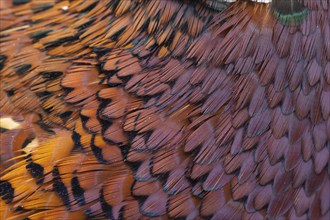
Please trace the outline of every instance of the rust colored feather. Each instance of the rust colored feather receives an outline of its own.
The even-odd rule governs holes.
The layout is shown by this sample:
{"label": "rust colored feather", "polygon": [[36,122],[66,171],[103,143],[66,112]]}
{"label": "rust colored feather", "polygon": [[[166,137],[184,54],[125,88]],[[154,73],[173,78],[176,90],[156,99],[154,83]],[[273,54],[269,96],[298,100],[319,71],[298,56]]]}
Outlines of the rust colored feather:
{"label": "rust colored feather", "polygon": [[201,1],[185,0],[150,1],[144,0],[56,0],[9,0],[0,2],[0,81],[0,137],[0,219],[324,219],[328,219],[330,212],[329,195],[330,100],[330,47],[329,4],[327,0],[274,0],[270,4],[254,1],[205,0]]}

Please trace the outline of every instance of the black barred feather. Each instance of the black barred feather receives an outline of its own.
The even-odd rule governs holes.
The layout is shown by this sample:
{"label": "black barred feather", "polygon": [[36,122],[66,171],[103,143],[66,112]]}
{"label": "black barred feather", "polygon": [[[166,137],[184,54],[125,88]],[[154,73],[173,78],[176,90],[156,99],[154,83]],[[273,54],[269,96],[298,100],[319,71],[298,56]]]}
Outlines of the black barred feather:
{"label": "black barred feather", "polygon": [[8,0],[0,2],[0,84],[0,219],[241,219],[330,219],[329,183],[330,119],[330,51],[329,0],[274,0],[270,3],[260,0],[201,0],[174,0],[158,1],[136,0],[42,0]]}

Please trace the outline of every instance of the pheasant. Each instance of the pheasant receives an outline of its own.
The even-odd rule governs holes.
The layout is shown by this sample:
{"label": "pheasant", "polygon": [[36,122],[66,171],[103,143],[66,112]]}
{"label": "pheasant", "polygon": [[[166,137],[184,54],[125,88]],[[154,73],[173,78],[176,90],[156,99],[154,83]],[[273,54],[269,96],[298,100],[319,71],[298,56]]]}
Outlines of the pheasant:
{"label": "pheasant", "polygon": [[330,9],[330,0],[240,0],[158,0],[0,0],[0,56],[1,82],[0,121],[1,125],[0,178],[0,219],[72,219],[251,219],[330,219]]}

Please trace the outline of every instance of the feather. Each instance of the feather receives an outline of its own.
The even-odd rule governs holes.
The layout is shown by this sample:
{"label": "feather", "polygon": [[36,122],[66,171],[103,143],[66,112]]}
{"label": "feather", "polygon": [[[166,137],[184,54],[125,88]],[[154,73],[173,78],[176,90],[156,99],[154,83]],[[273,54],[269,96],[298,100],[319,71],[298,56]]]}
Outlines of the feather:
{"label": "feather", "polygon": [[178,1],[116,0],[62,1],[48,0],[15,0],[0,2],[0,48],[0,142],[0,219],[266,219],[329,219],[329,150],[330,129],[328,93],[330,83],[329,4],[327,0],[258,0],[246,1],[226,0]]}
{"label": "feather", "polygon": [[233,199],[238,200],[248,196],[251,191],[256,187],[256,182],[252,181],[247,181],[241,184],[242,183],[239,183],[237,178],[235,177],[234,177],[231,182],[232,187]]}
{"label": "feather", "polygon": [[286,25],[296,25],[300,23],[304,20],[307,15],[308,11],[299,1],[295,0],[288,0],[290,1],[282,0],[273,0],[272,3],[272,8],[274,11],[274,15],[278,18],[280,22]]}
{"label": "feather", "polygon": [[283,169],[285,168],[281,168],[277,174],[276,175],[274,179],[274,191],[279,194],[279,193],[283,193],[283,192],[287,191],[290,186],[291,182],[293,177],[292,172],[287,172]]}
{"label": "feather", "polygon": [[214,216],[215,219],[241,219],[242,217],[242,211],[240,210],[241,208],[240,206],[241,204],[235,202],[232,202],[225,204],[223,207],[218,210]]}
{"label": "feather", "polygon": [[189,190],[186,190],[179,194],[180,195],[172,196],[169,200],[168,208],[169,216],[172,218],[186,217],[188,219],[193,219],[198,217],[199,213],[196,200],[195,199],[191,194]]}
{"label": "feather", "polygon": [[164,186],[164,191],[168,192],[169,195],[176,195],[178,194],[189,187],[190,185],[187,178],[185,176],[185,171],[184,167],[180,167],[175,169],[169,173],[169,176]]}
{"label": "feather", "polygon": [[257,167],[259,171],[260,177],[260,183],[261,185],[265,185],[269,183],[270,181],[274,180],[274,179],[276,175],[279,171],[281,167],[281,164],[279,163],[275,163],[277,164],[272,165],[269,160],[265,160],[261,165]]}
{"label": "feather", "polygon": [[231,181],[232,177],[231,175],[227,175],[224,171],[222,167],[218,165],[219,166],[215,166],[208,175],[206,180],[204,181],[203,185],[203,189],[207,191],[211,191],[216,190],[221,188]]}
{"label": "feather", "polygon": [[225,193],[223,189],[218,190],[214,191],[213,191],[206,194],[201,205],[201,215],[204,216],[209,216],[214,213],[218,210],[225,205],[226,202],[225,197]]}
{"label": "feather", "polygon": [[272,195],[272,197],[268,207],[268,216],[271,218],[277,218],[283,215],[286,211],[290,209],[293,204],[292,196],[294,195],[294,191],[292,190],[289,191],[284,193],[282,193],[279,195]]}
{"label": "feather", "polygon": [[325,179],[326,175],[326,171],[324,170],[319,174],[312,173],[308,178],[306,182],[306,192],[307,196],[309,196],[315,192],[323,183]]}
{"label": "feather", "polygon": [[315,173],[317,174],[321,173],[326,167],[327,162],[328,164],[329,158],[329,149],[326,147],[323,148],[323,149],[318,152],[315,152],[314,158],[313,162],[314,160]]}
{"label": "feather", "polygon": [[143,204],[140,209],[141,209],[142,213],[148,216],[153,217],[163,215],[167,212],[166,211],[167,195],[163,192],[162,191],[158,191],[150,196],[148,198]]}

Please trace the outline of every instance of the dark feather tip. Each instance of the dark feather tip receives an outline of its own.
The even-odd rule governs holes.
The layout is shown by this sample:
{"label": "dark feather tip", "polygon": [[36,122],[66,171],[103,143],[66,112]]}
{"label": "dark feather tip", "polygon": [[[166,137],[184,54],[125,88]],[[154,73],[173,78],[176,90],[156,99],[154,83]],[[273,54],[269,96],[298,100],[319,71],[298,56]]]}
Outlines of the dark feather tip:
{"label": "dark feather tip", "polygon": [[274,16],[278,19],[281,24],[288,26],[295,26],[301,24],[307,16],[308,14],[308,9],[297,0],[273,0],[271,5]]}
{"label": "dark feather tip", "polygon": [[215,11],[219,11],[218,12],[222,11],[226,9],[229,3],[224,0],[202,0],[203,4],[207,7]]}

